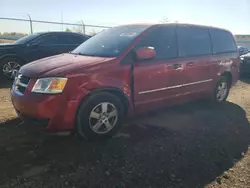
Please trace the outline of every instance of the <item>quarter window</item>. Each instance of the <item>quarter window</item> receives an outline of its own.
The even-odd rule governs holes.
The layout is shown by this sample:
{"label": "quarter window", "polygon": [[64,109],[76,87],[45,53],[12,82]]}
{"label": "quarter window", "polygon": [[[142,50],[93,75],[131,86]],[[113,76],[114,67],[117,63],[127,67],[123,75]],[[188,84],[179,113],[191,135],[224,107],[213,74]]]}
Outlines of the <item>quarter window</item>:
{"label": "quarter window", "polygon": [[232,34],[226,31],[217,29],[211,29],[211,37],[213,45],[214,52],[216,53],[229,52],[233,52],[237,51],[237,48],[233,37]]}
{"label": "quarter window", "polygon": [[63,44],[74,45],[78,45],[84,42],[85,41],[83,36],[80,36],[68,34],[61,34],[59,38],[60,38],[60,43]]}
{"label": "quarter window", "polygon": [[193,56],[211,54],[212,52],[212,48],[209,33],[209,29],[204,27],[188,26],[178,26],[177,29],[178,42],[179,50],[179,55],[180,57],[184,57]]}

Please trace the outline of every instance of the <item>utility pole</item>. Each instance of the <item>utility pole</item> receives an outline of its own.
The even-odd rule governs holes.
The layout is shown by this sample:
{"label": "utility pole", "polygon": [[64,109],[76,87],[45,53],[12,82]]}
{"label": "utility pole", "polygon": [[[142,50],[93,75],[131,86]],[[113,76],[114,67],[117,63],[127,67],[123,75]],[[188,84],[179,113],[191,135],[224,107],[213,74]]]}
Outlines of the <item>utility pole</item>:
{"label": "utility pole", "polygon": [[30,19],[30,24],[31,34],[33,34],[33,30],[32,21],[30,15],[28,13],[29,21]]}
{"label": "utility pole", "polygon": [[61,18],[62,30],[63,32],[63,12],[61,12]]}

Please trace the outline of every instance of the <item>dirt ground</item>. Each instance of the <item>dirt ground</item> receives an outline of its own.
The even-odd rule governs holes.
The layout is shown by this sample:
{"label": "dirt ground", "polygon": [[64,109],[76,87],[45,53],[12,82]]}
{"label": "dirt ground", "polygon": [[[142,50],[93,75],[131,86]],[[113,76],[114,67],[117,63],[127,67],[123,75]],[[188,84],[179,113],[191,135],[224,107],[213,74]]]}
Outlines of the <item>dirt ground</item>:
{"label": "dirt ground", "polygon": [[37,129],[35,125],[22,124],[16,117],[10,101],[8,84],[2,85],[0,91],[0,188],[86,188],[102,187],[113,188],[124,188],[183,187],[188,188],[205,187],[209,188],[250,187],[250,81],[245,80],[239,82],[231,91],[228,101],[223,105],[215,106],[203,101],[195,102],[170,108],[131,120],[126,124],[118,135],[107,141],[99,143],[88,142],[76,136],[61,136],[49,135]]}
{"label": "dirt ground", "polygon": [[13,40],[1,39],[0,38],[0,43],[11,43],[15,41]]}

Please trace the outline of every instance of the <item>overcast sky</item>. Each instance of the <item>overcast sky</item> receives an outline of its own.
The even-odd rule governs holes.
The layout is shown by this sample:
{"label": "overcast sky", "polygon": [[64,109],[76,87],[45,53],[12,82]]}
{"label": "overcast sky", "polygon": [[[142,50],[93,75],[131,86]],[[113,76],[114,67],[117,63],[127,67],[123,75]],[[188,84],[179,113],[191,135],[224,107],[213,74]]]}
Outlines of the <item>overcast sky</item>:
{"label": "overcast sky", "polygon": [[[160,22],[167,17],[171,21],[176,21],[187,23],[192,23],[222,27],[230,30],[235,34],[250,34],[250,0],[153,0],[123,0],[125,1],[117,0],[0,0],[0,17],[5,17],[28,18],[27,13],[34,19],[41,20],[56,21],[60,22],[62,13],[64,22],[80,23],[81,19],[86,24],[103,25],[112,26],[129,23],[144,22]],[[9,31],[25,32],[27,33],[30,31],[28,23],[8,21],[4,21],[0,20],[0,32]],[[62,30],[62,26],[56,26],[49,24],[34,24],[34,31]],[[86,28],[90,31],[94,28]]]}

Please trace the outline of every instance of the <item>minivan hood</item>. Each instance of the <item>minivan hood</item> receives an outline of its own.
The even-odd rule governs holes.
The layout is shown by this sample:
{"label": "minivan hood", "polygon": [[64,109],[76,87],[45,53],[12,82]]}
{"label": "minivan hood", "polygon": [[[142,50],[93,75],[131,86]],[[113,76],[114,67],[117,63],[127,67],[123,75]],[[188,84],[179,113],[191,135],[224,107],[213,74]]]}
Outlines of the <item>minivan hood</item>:
{"label": "minivan hood", "polygon": [[71,71],[76,70],[97,64],[105,62],[109,60],[113,58],[110,58],[86,56],[71,54],[62,54],[54,56],[53,56],[34,61],[21,67],[20,72],[22,74],[28,77],[35,78],[48,77],[59,76],[63,76]]}

